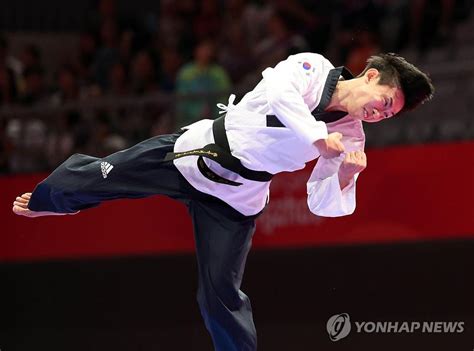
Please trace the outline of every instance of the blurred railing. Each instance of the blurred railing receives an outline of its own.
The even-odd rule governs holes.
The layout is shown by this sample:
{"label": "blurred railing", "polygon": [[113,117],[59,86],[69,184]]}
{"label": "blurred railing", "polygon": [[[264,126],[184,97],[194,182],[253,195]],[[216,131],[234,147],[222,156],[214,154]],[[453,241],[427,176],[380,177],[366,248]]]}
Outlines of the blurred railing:
{"label": "blurred railing", "polygon": [[79,152],[101,157],[130,146],[142,140],[157,135],[170,133],[182,126],[193,122],[203,117],[212,118],[217,115],[216,102],[225,100],[228,92],[215,94],[178,96],[170,94],[156,93],[144,96],[124,97],[105,97],[65,103],[57,106],[47,103],[29,107],[17,106],[0,106],[0,173],[21,173],[48,170],[53,168],[73,153]]}
{"label": "blurred railing", "polygon": [[[170,94],[158,93],[144,96],[128,97],[105,97],[63,104],[59,106],[39,105],[33,107],[5,106],[0,109],[0,173],[17,173],[50,170],[74,152],[80,152],[100,157],[132,145],[151,136],[170,133],[182,126],[200,118],[214,118],[218,115],[215,106],[216,101],[226,103],[229,92],[220,92],[215,94],[178,96]],[[392,145],[439,142],[474,139],[474,121],[470,114],[474,107],[474,64],[457,60],[457,64],[446,66],[431,66],[429,71],[437,90],[433,101],[412,112],[377,124],[365,124],[367,139],[367,147],[383,147]],[[233,91],[240,99],[248,89],[241,87]]]}

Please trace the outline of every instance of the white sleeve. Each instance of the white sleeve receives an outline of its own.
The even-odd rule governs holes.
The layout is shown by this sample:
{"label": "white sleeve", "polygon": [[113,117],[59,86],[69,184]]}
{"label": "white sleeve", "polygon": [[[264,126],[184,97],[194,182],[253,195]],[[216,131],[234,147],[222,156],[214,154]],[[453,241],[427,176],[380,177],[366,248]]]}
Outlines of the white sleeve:
{"label": "white sleeve", "polygon": [[316,121],[305,102],[303,96],[309,93],[315,94],[314,88],[320,86],[322,77],[326,78],[327,74],[322,74],[323,68],[323,57],[319,55],[309,55],[299,54],[290,57],[286,60],[281,62],[274,68],[268,68],[262,74],[264,78],[266,86],[267,101],[272,111],[284,125],[294,131],[297,136],[306,143],[311,144],[320,139],[326,139],[328,135],[326,124],[320,121]]}
{"label": "white sleeve", "polygon": [[[330,217],[338,217],[352,214],[355,210],[356,206],[356,183],[359,173],[357,173],[346,187],[342,191],[340,188],[338,172],[345,156],[343,153],[342,155],[336,158],[330,159],[319,158],[307,183],[308,205],[310,211],[319,216]],[[345,147],[346,151],[364,150],[364,136],[352,137],[348,137],[343,135],[342,141]]]}

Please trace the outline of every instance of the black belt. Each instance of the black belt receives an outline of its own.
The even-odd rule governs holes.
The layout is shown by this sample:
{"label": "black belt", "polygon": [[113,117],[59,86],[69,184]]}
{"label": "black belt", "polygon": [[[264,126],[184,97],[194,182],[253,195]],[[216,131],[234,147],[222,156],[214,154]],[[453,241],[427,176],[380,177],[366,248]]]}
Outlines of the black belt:
{"label": "black belt", "polygon": [[207,166],[202,158],[206,157],[216,162],[226,169],[238,174],[242,177],[249,180],[264,182],[272,180],[273,174],[263,171],[258,171],[249,169],[242,165],[241,161],[231,154],[230,148],[225,128],[225,115],[214,120],[212,129],[215,143],[206,145],[202,148],[181,152],[170,152],[165,155],[164,162],[188,156],[199,156],[198,163],[198,168],[204,176],[209,179],[221,183],[237,186],[243,184],[228,180],[216,174]]}

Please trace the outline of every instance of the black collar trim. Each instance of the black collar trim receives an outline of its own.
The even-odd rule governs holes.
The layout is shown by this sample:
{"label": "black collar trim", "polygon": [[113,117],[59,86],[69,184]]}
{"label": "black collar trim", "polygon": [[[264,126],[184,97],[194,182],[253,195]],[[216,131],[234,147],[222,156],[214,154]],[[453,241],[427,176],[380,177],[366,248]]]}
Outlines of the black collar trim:
{"label": "black collar trim", "polygon": [[347,112],[341,111],[325,111],[326,107],[328,106],[340,77],[341,76],[345,79],[353,79],[354,75],[344,66],[341,66],[330,70],[324,86],[322,96],[319,105],[312,111],[312,115],[314,116],[316,120],[321,121],[328,123],[336,121],[342,118],[347,115]]}

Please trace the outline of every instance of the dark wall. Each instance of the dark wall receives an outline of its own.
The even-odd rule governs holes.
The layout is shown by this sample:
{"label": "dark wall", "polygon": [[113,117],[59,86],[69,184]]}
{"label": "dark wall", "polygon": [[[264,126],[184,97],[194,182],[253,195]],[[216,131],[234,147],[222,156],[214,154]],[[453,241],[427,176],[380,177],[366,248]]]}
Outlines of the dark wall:
{"label": "dark wall", "polygon": [[[2,10],[0,13],[0,29],[8,31],[34,31],[38,32],[47,31],[59,31],[63,32],[84,30],[89,28],[97,13],[98,0],[70,1],[56,0],[40,1],[36,2],[28,0],[18,0],[14,1],[2,2]],[[160,7],[160,2],[151,0],[134,0],[133,2],[122,0],[118,0],[116,5],[119,16],[126,19],[130,16],[137,16],[150,11],[158,12]]]}
{"label": "dark wall", "polygon": [[[290,251],[252,251],[249,257],[243,289],[251,297],[259,338],[259,350],[443,350],[470,350],[474,347],[473,258],[474,241],[444,241],[410,244],[321,248]],[[101,260],[95,259],[30,263],[0,264],[1,291],[0,312],[0,347],[2,351],[17,350],[212,350],[210,340],[201,322],[195,298],[197,268],[194,256],[135,257]],[[326,331],[328,317],[341,312],[349,313],[352,320],[381,321],[465,321],[465,332],[458,334],[357,334],[353,331],[348,337],[337,342],[330,341]]]}

